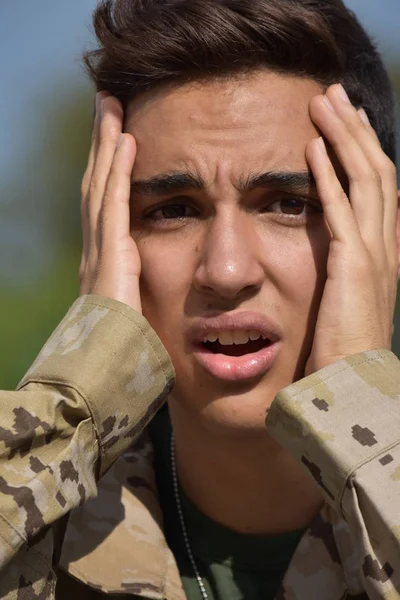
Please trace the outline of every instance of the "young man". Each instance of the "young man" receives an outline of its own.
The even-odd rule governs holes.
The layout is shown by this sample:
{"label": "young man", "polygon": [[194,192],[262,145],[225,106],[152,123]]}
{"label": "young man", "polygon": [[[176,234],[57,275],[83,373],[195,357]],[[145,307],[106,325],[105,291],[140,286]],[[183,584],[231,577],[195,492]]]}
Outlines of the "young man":
{"label": "young man", "polygon": [[[86,58],[99,92],[93,143],[82,187],[84,243],[81,276],[83,297],[75,304],[15,393],[2,395],[3,459],[1,477],[1,597],[6,599],[131,597],[168,599],[323,599],[400,597],[400,366],[390,349],[399,259],[396,245],[397,195],[394,156],[393,100],[386,73],[366,34],[340,1],[212,0],[133,2],[105,0],[94,14],[100,49]],[[168,395],[168,409],[163,408],[146,428]]]}

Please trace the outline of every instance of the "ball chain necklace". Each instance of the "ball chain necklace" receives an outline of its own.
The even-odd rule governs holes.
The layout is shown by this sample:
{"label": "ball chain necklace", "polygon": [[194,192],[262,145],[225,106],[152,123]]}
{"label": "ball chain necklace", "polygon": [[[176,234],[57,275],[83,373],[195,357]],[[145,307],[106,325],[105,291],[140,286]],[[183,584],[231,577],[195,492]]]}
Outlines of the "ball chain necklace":
{"label": "ball chain necklace", "polygon": [[181,503],[177,473],[176,462],[175,444],[174,439],[174,434],[172,431],[170,441],[171,464],[172,472],[172,476],[176,505],[178,513],[186,550],[192,567],[200,589],[203,600],[208,600],[208,596],[202,579],[196,564],[189,540]]}

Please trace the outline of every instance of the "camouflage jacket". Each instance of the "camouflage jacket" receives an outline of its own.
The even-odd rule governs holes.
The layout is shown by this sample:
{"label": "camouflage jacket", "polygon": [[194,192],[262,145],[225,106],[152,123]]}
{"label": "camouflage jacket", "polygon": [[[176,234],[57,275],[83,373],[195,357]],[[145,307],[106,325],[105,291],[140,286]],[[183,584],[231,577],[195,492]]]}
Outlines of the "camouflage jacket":
{"label": "camouflage jacket", "polygon": [[[54,333],[15,392],[0,392],[0,598],[10,600],[100,600],[106,592],[111,597],[186,600],[174,558],[165,541],[152,464],[152,449],[145,428],[174,385],[174,373],[168,355],[146,320],[122,303],[94,296],[80,298]],[[351,356],[285,388],[276,397],[267,418],[267,431],[302,462],[324,491],[326,503],[304,535],[294,555],[276,600],[339,600],[350,597],[392,600],[400,596],[400,363],[393,354],[383,349]]]}

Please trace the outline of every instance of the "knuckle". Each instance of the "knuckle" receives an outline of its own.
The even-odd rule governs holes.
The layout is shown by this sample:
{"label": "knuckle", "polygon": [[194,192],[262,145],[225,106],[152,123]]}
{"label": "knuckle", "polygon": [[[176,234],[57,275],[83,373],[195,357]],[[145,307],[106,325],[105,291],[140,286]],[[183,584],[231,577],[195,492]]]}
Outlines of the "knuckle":
{"label": "knuckle", "polygon": [[366,253],[361,253],[358,258],[357,265],[358,276],[359,275],[371,274],[371,262],[369,256],[366,255]]}
{"label": "knuckle", "polygon": [[382,178],[379,172],[375,169],[371,169],[368,176],[367,181],[368,181],[372,182],[370,183],[376,186],[381,187],[382,183]]}
{"label": "knuckle", "polygon": [[121,128],[116,125],[110,125],[109,128],[109,135],[113,142],[118,140],[121,133]]}
{"label": "knuckle", "polygon": [[329,161],[325,168],[326,170],[324,176],[325,178],[325,176],[330,179],[336,179],[336,173],[334,168],[330,161]]}
{"label": "knuckle", "polygon": [[396,178],[397,176],[397,172],[396,165],[385,155],[382,161],[381,166],[381,170],[382,174],[388,177],[392,178]]}
{"label": "knuckle", "polygon": [[365,245],[362,241],[361,243],[356,243],[349,246],[348,253],[351,258],[351,263],[355,273],[359,276],[364,276],[366,272],[371,273],[371,269],[373,269],[372,259],[369,251]]}
{"label": "knuckle", "polygon": [[86,198],[88,193],[89,187],[89,182],[86,180],[82,180],[81,187],[80,189],[82,201]]}
{"label": "knuckle", "polygon": [[340,187],[337,191],[337,201],[341,203],[345,203],[348,204],[349,202],[348,196],[347,195],[344,190]]}
{"label": "knuckle", "polygon": [[374,169],[368,165],[363,165],[349,175],[349,180],[350,184],[367,184],[370,186],[380,186],[382,182],[381,177],[377,170]]}
{"label": "knuckle", "polygon": [[111,211],[104,207],[101,216],[101,228],[102,242],[99,254],[103,257],[105,249],[104,246],[109,234],[112,229],[113,221]]}
{"label": "knuckle", "polygon": [[106,129],[102,129],[100,132],[100,144],[101,148],[103,148],[109,146],[113,146],[117,143],[119,136],[118,129],[115,127],[111,127]]}
{"label": "knuckle", "polygon": [[105,116],[100,128],[100,143],[103,144],[109,142],[114,142],[118,141],[121,132],[121,128],[114,120],[110,119]]}
{"label": "knuckle", "polygon": [[111,203],[114,199],[114,187],[107,186],[106,190],[104,191],[103,198],[103,203],[102,218],[103,222],[106,217],[107,219],[107,211],[105,207]]}
{"label": "knuckle", "polygon": [[102,191],[103,186],[103,182],[95,176],[93,176],[90,181],[89,190],[90,194],[95,195]]}
{"label": "knuckle", "polygon": [[82,197],[84,197],[87,195],[90,183],[90,174],[89,169],[86,169],[81,181],[81,185],[80,189]]}

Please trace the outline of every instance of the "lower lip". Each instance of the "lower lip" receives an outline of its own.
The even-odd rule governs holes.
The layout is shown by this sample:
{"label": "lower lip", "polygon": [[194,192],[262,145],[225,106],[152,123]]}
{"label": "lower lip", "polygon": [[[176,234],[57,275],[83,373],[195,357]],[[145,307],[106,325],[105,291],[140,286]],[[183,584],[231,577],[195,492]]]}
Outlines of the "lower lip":
{"label": "lower lip", "polygon": [[227,381],[243,381],[260,376],[268,371],[271,367],[276,358],[279,348],[279,343],[274,343],[255,353],[248,354],[238,357],[229,356],[222,354],[215,354],[203,346],[196,346],[194,353],[195,357],[201,366],[207,370],[210,374],[219,379]]}

